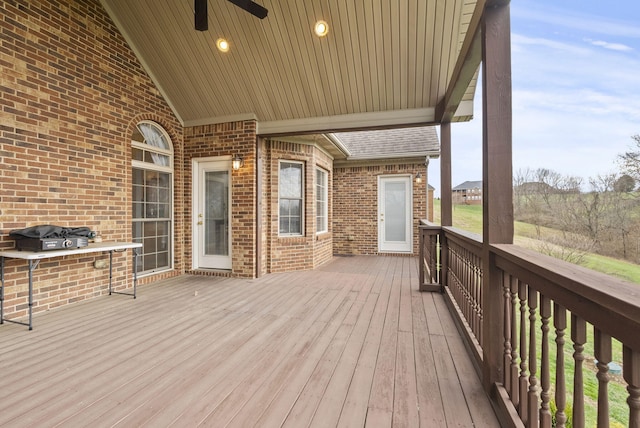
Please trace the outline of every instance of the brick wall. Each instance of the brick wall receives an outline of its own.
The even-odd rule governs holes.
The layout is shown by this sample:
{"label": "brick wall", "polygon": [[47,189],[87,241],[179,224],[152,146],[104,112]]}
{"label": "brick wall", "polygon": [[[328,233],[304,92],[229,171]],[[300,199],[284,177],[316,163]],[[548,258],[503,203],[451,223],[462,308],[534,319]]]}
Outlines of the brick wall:
{"label": "brick wall", "polygon": [[191,267],[192,256],[192,183],[192,160],[198,158],[240,155],[244,160],[244,166],[236,171],[232,170],[231,183],[232,202],[231,207],[231,217],[232,275],[244,277],[254,277],[256,273],[255,235],[256,225],[256,194],[255,176],[256,154],[256,121],[242,121],[220,124],[199,126],[185,129],[185,152],[183,165],[185,177],[184,193],[185,207],[185,261]]}
{"label": "brick wall", "polygon": [[[265,180],[265,187],[269,189],[265,202],[270,208],[267,214],[269,218],[268,227],[265,231],[268,235],[267,252],[267,272],[278,272],[311,269],[324,263],[332,257],[333,239],[333,234],[331,230],[332,218],[332,159],[319,149],[311,145],[283,141],[271,140],[267,147],[268,176]],[[298,161],[304,163],[304,227],[302,236],[279,236],[278,207],[278,186],[279,160]],[[328,173],[329,199],[328,213],[329,217],[328,222],[329,232],[320,235],[316,234],[316,208],[315,193],[316,167],[324,168]]]}
{"label": "brick wall", "polygon": [[[318,148],[303,144],[262,140],[256,143],[256,123],[251,121],[183,128],[97,0],[56,1],[36,0],[25,2],[1,2],[0,7],[0,120],[0,250],[14,247],[8,231],[43,223],[88,227],[100,231],[105,241],[131,241],[131,136],[139,120],[153,120],[168,132],[174,147],[174,270],[140,278],[140,284],[183,273],[192,268],[191,218],[192,158],[241,155],[246,163],[241,170],[232,172],[232,214],[233,275],[249,277],[264,273],[317,267],[331,258],[333,253],[372,254],[376,253],[375,229],[371,229],[371,215],[375,225],[376,176],[386,172],[385,167],[332,168],[332,159]],[[99,254],[88,257],[67,256],[42,262],[34,273],[36,312],[106,293],[108,271],[92,267],[95,260],[109,256]],[[305,228],[303,237],[278,237],[278,159],[297,160],[305,163]],[[24,317],[27,309],[27,273],[24,261],[8,259],[5,268],[6,291],[5,316]],[[317,235],[315,229],[315,165],[329,171],[329,233]],[[114,288],[130,287],[132,278],[131,252],[114,255]],[[257,208],[256,147],[260,147],[261,206]],[[256,218],[262,219],[260,264],[256,252]],[[397,173],[417,173],[421,165],[404,165]],[[416,198],[416,212],[424,213],[424,199]],[[425,194],[417,187],[414,194]],[[347,182],[350,189],[341,188]]]}
{"label": "brick wall", "polygon": [[[100,231],[105,239],[131,241],[131,157],[130,142],[133,128],[140,119],[151,119],[163,126],[172,138],[177,159],[182,155],[182,127],[98,1],[30,1],[0,2],[0,250],[14,247],[8,236],[10,230],[46,223],[68,226],[87,226]],[[34,272],[36,312],[106,293],[108,270],[93,268],[93,261],[109,257],[98,253],[94,256],[56,258],[43,261]],[[26,261],[8,259],[5,264],[6,294],[5,310],[8,318],[26,315],[27,283]],[[131,252],[114,255],[114,285],[118,288],[131,286]],[[182,224],[177,219],[175,227],[175,250],[177,271],[165,275],[179,273],[182,268]],[[176,192],[174,199],[179,213],[183,195]],[[175,189],[181,187],[181,175],[176,170]]]}
{"label": "brick wall", "polygon": [[[424,162],[415,164],[352,166],[334,168],[333,185],[334,194],[333,217],[333,250],[336,255],[371,255],[378,254],[378,177],[382,175],[409,174],[413,177],[413,253],[418,255],[418,228],[420,220],[425,218],[425,205],[426,195],[425,180],[416,184],[415,175],[419,172],[424,175]],[[433,212],[432,197],[429,212]]]}

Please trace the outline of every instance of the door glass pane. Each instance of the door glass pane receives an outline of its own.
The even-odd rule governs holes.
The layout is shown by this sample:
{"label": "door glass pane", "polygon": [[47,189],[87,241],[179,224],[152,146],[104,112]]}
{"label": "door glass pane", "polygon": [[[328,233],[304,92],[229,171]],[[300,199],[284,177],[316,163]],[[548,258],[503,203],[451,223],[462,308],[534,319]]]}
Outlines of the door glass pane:
{"label": "door glass pane", "polygon": [[384,187],[384,202],[385,206],[384,215],[385,241],[395,241],[404,242],[407,240],[406,233],[406,196],[407,198],[405,183],[401,182],[387,182]]}
{"label": "door glass pane", "polygon": [[228,171],[210,171],[205,173],[205,194],[204,243],[205,255],[218,255],[225,256],[229,254],[228,231],[229,222],[228,213],[228,202],[229,182]]}

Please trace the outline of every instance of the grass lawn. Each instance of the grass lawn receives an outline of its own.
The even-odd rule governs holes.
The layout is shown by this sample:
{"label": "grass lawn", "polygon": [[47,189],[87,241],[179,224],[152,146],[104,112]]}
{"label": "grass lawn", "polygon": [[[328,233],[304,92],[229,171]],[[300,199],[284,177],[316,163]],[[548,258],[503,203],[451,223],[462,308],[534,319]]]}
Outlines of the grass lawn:
{"label": "grass lawn", "polygon": [[[583,266],[594,270],[600,272],[614,276],[624,280],[640,284],[640,265],[626,261],[612,258],[595,254],[587,254],[584,258]],[[453,219],[453,226],[473,233],[482,234],[482,205],[454,205],[452,213]],[[537,250],[539,241],[532,238],[536,236],[536,226],[527,223],[515,222],[514,227],[514,239],[515,243],[524,247]],[[434,223],[440,224],[440,200],[434,200]],[[552,229],[544,228],[548,233],[552,233]]]}

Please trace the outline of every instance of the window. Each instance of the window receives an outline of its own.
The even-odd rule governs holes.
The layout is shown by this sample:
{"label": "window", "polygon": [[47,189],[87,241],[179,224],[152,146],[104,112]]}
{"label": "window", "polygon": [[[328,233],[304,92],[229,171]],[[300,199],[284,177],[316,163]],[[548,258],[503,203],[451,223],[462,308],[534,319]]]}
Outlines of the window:
{"label": "window", "polygon": [[133,241],[143,243],[138,271],[140,273],[151,273],[171,268],[172,232],[172,218],[173,212],[172,199],[173,168],[172,163],[173,155],[171,142],[165,131],[158,125],[149,121],[143,121],[137,125],[132,138],[132,201],[133,205],[132,228]]}
{"label": "window", "polygon": [[279,233],[282,235],[302,235],[303,225],[303,167],[302,163],[281,161],[279,165]]}
{"label": "window", "polygon": [[324,233],[328,231],[328,172],[322,169],[316,169],[316,233]]}

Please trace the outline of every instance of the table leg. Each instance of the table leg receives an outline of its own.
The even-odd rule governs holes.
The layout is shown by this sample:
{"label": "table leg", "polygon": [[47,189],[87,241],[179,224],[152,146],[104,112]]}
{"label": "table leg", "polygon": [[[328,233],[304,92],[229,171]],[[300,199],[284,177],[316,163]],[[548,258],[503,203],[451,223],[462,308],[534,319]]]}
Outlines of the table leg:
{"label": "table leg", "polygon": [[109,253],[109,295],[113,294],[112,293],[112,266],[113,250],[110,250]]}
{"label": "table leg", "polygon": [[138,248],[134,248],[133,250],[134,254],[133,261],[133,294],[134,300],[136,297],[137,277],[137,264],[139,252],[138,253]]}
{"label": "table leg", "polygon": [[29,320],[28,322],[29,330],[33,330],[32,322],[32,318],[33,296],[33,271],[37,265],[34,266],[33,260],[29,259],[29,277],[28,300],[28,316]]}

